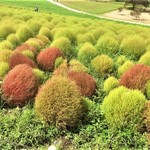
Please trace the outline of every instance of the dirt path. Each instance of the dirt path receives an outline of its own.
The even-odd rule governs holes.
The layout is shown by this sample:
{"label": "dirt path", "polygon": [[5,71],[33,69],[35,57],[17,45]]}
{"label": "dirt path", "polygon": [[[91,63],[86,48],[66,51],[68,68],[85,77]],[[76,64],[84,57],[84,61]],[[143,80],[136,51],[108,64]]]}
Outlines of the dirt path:
{"label": "dirt path", "polygon": [[[108,13],[104,14],[103,16],[101,15],[96,15],[89,13],[77,10],[66,6],[60,3],[53,0],[46,0],[54,4],[64,8],[71,11],[79,13],[88,15],[103,19],[107,19],[109,20],[121,22],[125,23],[134,24],[148,26],[150,26],[150,22],[149,22],[150,20],[147,22],[148,21],[144,22],[144,20],[138,21],[137,21],[133,19],[130,20],[128,17],[129,17],[129,15],[123,14],[117,14],[118,12],[118,10]],[[150,19],[150,15],[148,16],[149,18]],[[122,17],[125,16],[127,17]]]}

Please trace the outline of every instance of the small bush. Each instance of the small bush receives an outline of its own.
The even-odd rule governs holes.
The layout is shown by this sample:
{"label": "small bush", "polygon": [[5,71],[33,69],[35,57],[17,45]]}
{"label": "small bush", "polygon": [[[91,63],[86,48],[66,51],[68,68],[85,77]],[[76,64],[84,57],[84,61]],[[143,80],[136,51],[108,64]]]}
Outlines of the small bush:
{"label": "small bush", "polygon": [[40,52],[37,57],[37,61],[39,66],[44,70],[48,71],[52,71],[54,69],[54,65],[56,58],[63,56],[62,52],[57,48],[48,48],[45,50]]}
{"label": "small bush", "polygon": [[0,42],[0,51],[3,50],[12,50],[13,49],[13,45],[8,41],[7,40]]}
{"label": "small bush", "polygon": [[46,27],[42,27],[39,31],[38,35],[43,35],[46,36],[50,41],[52,38],[52,37],[50,29]]}
{"label": "small bush", "polygon": [[35,34],[38,33],[42,25],[40,22],[34,20],[29,22],[28,21],[28,25],[32,31],[34,31]]}
{"label": "small bush", "polygon": [[29,65],[29,66],[34,68],[35,66],[36,68],[36,64],[33,62],[35,61],[33,61],[29,58],[25,56],[20,53],[16,53],[18,52],[14,53],[10,58],[9,61],[10,69],[14,68],[15,66],[21,64],[25,64]]}
{"label": "small bush", "polygon": [[97,72],[99,74],[104,75],[111,72],[113,68],[113,61],[109,56],[105,55],[100,55],[96,57],[91,61],[91,64],[95,72]]}
{"label": "small bush", "polygon": [[42,35],[37,35],[36,38],[41,40],[46,46],[50,41],[46,36]]}
{"label": "small bush", "polygon": [[78,58],[83,64],[87,65],[87,63],[90,63],[92,59],[98,55],[98,53],[94,46],[93,45],[89,43],[85,43],[79,50],[78,54]]}
{"label": "small bush", "polygon": [[119,50],[119,45],[118,41],[111,37],[106,37],[108,36],[101,38],[100,38],[97,43],[96,46],[97,51],[101,54],[110,54],[108,53],[112,54],[117,53]]}
{"label": "small bush", "polygon": [[149,66],[141,65],[143,64],[139,64],[135,65],[123,74],[120,79],[120,84],[128,88],[133,89],[138,89],[144,91],[145,91],[145,84],[146,84],[149,79],[150,81],[150,68]]}
{"label": "small bush", "polygon": [[119,85],[119,81],[114,77],[112,76],[108,78],[104,81],[104,85],[103,90],[107,93],[108,93],[115,88],[117,88]]}
{"label": "small bush", "polygon": [[0,62],[0,79],[4,78],[7,73],[8,73],[9,69],[9,64],[6,62]]}
{"label": "small bush", "polygon": [[120,55],[116,60],[116,62],[115,62],[117,66],[117,67],[123,65],[125,61],[127,61],[128,60],[126,56],[122,55]]}
{"label": "small bush", "polygon": [[118,69],[118,76],[120,76],[135,65],[134,64],[133,62],[128,60],[129,61],[125,61],[123,65],[121,65]]}
{"label": "small bush", "polygon": [[83,72],[79,72],[71,71],[68,73],[69,80],[70,79],[76,83],[79,89],[79,90],[83,96],[89,96],[89,97],[93,95],[96,89],[96,83],[92,76],[87,73]]}
{"label": "small bush", "polygon": [[9,105],[16,106],[21,106],[28,102],[29,101],[34,97],[38,87],[37,80],[32,70],[32,68],[24,64],[22,65],[18,65],[8,73],[4,81],[3,80],[2,89],[3,96],[2,94],[3,100],[5,100]]}
{"label": "small bush", "polygon": [[149,62],[150,58],[150,52],[146,52],[145,54],[141,56],[138,62],[138,63],[150,66],[150,60]]}
{"label": "small bush", "polygon": [[49,123],[57,126],[64,129],[72,127],[77,126],[83,117],[85,111],[81,95],[76,86],[75,83],[66,78],[59,76],[52,78],[45,83],[38,93],[35,99],[35,110],[38,116],[43,119],[46,123]]}
{"label": "small bush", "polygon": [[63,57],[59,57],[57,58],[56,58],[54,66],[55,69],[59,67],[64,61]]}
{"label": "small bush", "polygon": [[27,57],[33,60],[34,60],[35,57],[33,52],[30,50],[25,50],[20,54],[22,54]]}
{"label": "small bush", "polygon": [[133,36],[132,36],[124,38],[122,42],[121,41],[121,45],[120,47],[123,51],[124,54],[129,55],[134,55],[135,57],[139,57],[145,52],[146,48],[146,46],[143,38],[139,36],[135,36],[137,35]]}
{"label": "small bush", "polygon": [[38,68],[34,68],[33,71],[35,75],[40,83],[44,83],[43,82],[45,79],[45,73],[39,69]]}
{"label": "small bush", "polygon": [[123,128],[135,126],[141,121],[142,117],[142,112],[144,108],[145,102],[146,104],[146,99],[144,95],[138,90],[130,90],[124,87],[119,87],[110,92],[108,96],[106,96],[102,104],[102,106],[101,108],[104,113],[106,120],[110,128],[112,128],[116,130],[119,129],[119,130]]}
{"label": "small bush", "polygon": [[10,50],[2,50],[0,53],[0,62],[8,62],[12,54],[12,51]]}
{"label": "small bush", "polygon": [[17,36],[15,34],[11,34],[7,37],[7,41],[9,41],[12,45],[17,46],[19,44],[19,40]]}

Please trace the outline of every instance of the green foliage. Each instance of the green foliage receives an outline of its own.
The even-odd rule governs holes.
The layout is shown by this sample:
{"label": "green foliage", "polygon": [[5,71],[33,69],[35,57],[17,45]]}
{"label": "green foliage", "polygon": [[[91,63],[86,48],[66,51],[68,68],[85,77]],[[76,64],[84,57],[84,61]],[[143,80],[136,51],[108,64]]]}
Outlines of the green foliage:
{"label": "green foliage", "polygon": [[4,76],[8,73],[9,69],[9,64],[6,62],[0,62],[0,78],[4,78]]}
{"label": "green foliage", "polygon": [[30,29],[34,31],[34,33],[38,33],[38,32],[40,29],[42,25],[39,21],[33,20],[28,22],[28,27],[29,25]]}
{"label": "green foliage", "polygon": [[12,53],[12,51],[10,50],[2,50],[0,53],[0,62],[8,62],[10,57],[11,57]]}
{"label": "green foliage", "polygon": [[119,87],[110,92],[108,96],[106,96],[102,104],[101,108],[104,113],[107,122],[110,128],[115,129],[113,130],[125,128],[129,126],[132,127],[132,126],[135,127],[141,120],[142,111],[143,111],[146,101],[146,99],[142,92],[138,90],[130,90],[124,87]]}
{"label": "green foliage", "polygon": [[7,36],[7,41],[8,41],[13,45],[17,46],[19,44],[19,40],[17,36],[15,35],[17,34],[9,34],[8,38]]}
{"label": "green foliage", "polygon": [[25,56],[26,56],[31,59],[34,60],[35,57],[33,52],[30,50],[25,50],[21,53]]}
{"label": "green foliage", "polygon": [[145,86],[146,91],[146,95],[148,98],[149,100],[150,98],[150,80],[148,80]]}
{"label": "green foliage", "polygon": [[54,68],[58,68],[64,61],[63,57],[58,57],[57,59],[56,57]]}
{"label": "green foliage", "polygon": [[135,35],[132,36],[124,38],[122,42],[121,43],[120,47],[123,51],[124,54],[129,55],[133,55],[138,58],[139,57],[145,52],[146,48],[146,46],[143,38],[139,36]]}
{"label": "green foliage", "polygon": [[41,29],[40,27],[39,34],[39,35],[43,35],[46,36],[50,41],[52,38],[52,37],[50,29],[46,27],[42,27]]}
{"label": "green foliage", "polygon": [[113,61],[109,56],[105,55],[100,55],[96,57],[91,61],[91,64],[95,72],[101,75],[104,75],[111,72],[113,68]]}
{"label": "green foliage", "polygon": [[126,56],[122,55],[120,55],[116,60],[115,65],[116,63],[117,67],[123,65],[126,60],[128,60],[128,58]]}
{"label": "green foliage", "polygon": [[6,49],[11,50],[13,49],[13,45],[7,40],[0,42],[0,51],[3,50],[8,50]]}
{"label": "green foliage", "polygon": [[46,77],[45,73],[39,69],[38,68],[34,68],[33,71],[34,72],[36,77],[37,77],[39,82],[42,83],[45,81]]}
{"label": "green foliage", "polygon": [[121,65],[118,69],[118,76],[121,77],[119,76],[123,75],[123,73],[124,73],[135,65],[134,64],[132,61],[128,60],[124,62],[123,65]]}
{"label": "green foliage", "polygon": [[114,77],[112,76],[108,78],[104,81],[104,85],[103,90],[107,93],[108,93],[115,88],[119,86],[119,81]]}
{"label": "green foliage", "polygon": [[150,60],[149,62],[150,58],[150,52],[146,52],[145,54],[141,56],[138,62],[138,63],[150,66]]}

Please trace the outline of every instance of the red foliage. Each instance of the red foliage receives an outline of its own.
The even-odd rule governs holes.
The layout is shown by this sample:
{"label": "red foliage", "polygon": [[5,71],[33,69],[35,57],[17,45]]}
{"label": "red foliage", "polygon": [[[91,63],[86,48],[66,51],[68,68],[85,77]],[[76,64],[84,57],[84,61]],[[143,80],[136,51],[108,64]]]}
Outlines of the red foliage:
{"label": "red foliage", "polygon": [[26,64],[32,67],[36,67],[36,65],[33,60],[32,60],[29,58],[25,56],[20,53],[14,53],[11,57],[9,61],[10,69],[14,68],[16,65],[22,64]]}
{"label": "red foliage", "polygon": [[34,53],[36,53],[36,51],[37,51],[35,47],[31,46],[29,46],[29,45],[25,43],[19,46],[14,50],[17,52],[22,52],[26,50],[30,50]]}
{"label": "red foliage", "polygon": [[80,91],[82,95],[86,96],[90,96],[89,97],[93,95],[95,91],[96,87],[96,83],[92,76],[87,73],[83,72],[77,72],[71,71],[68,73],[68,77],[72,80],[75,81],[75,82],[79,88]]}
{"label": "red foliage", "polygon": [[2,85],[2,93],[3,93],[2,97],[9,105],[16,106],[21,106],[23,105],[32,99],[35,95],[37,91],[38,87],[38,83],[36,78],[32,70],[32,68],[25,64],[21,64],[23,65],[19,65],[12,69],[7,75]]}
{"label": "red foliage", "polygon": [[47,71],[51,71],[53,70],[55,61],[57,57],[59,57],[63,56],[62,52],[57,48],[48,48],[45,50],[40,52],[37,57],[37,61],[40,68],[42,68],[42,69]]}
{"label": "red foliage", "polygon": [[143,91],[145,90],[145,86],[146,82],[150,79],[150,67],[145,65],[139,64],[138,64],[134,66],[122,75],[120,80],[120,84],[130,89],[138,89]]}

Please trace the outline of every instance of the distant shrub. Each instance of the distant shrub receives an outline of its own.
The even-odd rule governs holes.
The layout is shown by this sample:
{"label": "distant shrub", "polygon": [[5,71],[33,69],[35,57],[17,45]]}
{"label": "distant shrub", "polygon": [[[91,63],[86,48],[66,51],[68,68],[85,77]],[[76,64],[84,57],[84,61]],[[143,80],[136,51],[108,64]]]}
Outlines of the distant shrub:
{"label": "distant shrub", "polygon": [[60,128],[64,129],[68,129],[71,127],[77,126],[78,124],[81,120],[82,119],[85,112],[84,106],[81,95],[77,88],[76,84],[68,79],[60,76],[58,76],[50,79],[45,83],[38,93],[35,99],[35,110],[38,116],[44,120],[47,123],[55,125]]}
{"label": "distant shrub", "polygon": [[123,65],[126,60],[127,62],[128,58],[126,56],[122,55],[120,55],[116,60],[116,62],[115,62],[117,66],[117,67]]}
{"label": "distant shrub", "polygon": [[51,41],[46,37],[48,36],[41,35],[37,35],[36,38],[41,40],[45,45],[49,43]]}
{"label": "distant shrub", "polygon": [[93,68],[95,71],[96,72],[99,74],[104,75],[111,72],[113,68],[113,61],[109,56],[105,55],[100,55],[96,57],[91,61],[91,64]]}
{"label": "distant shrub", "polygon": [[9,105],[16,106],[21,106],[28,102],[29,101],[34,97],[38,87],[37,82],[37,80],[32,70],[32,68],[27,65],[23,64],[24,65],[19,65],[17,66],[9,72],[5,78],[4,82],[3,80],[2,88],[3,96],[2,94],[3,100],[5,100]]}
{"label": "distant shrub", "polygon": [[73,54],[71,43],[68,38],[64,37],[61,37],[55,40],[51,43],[50,47],[55,47],[61,50],[63,54],[67,57],[71,58]]}
{"label": "distant shrub", "polygon": [[25,25],[21,25],[23,26],[20,26],[16,33],[16,34],[18,37],[20,41],[21,42],[19,43],[24,42],[28,39],[34,36],[34,34],[32,30],[27,26]]}
{"label": "distant shrub", "polygon": [[150,66],[150,52],[147,52],[141,56],[138,62],[138,63]]}
{"label": "distant shrub", "polygon": [[8,62],[12,54],[12,51],[10,50],[3,50],[1,51],[0,52],[0,62]]}
{"label": "distant shrub", "polygon": [[7,73],[8,73],[9,69],[9,64],[6,62],[0,62],[0,78],[4,78]]}
{"label": "distant shrub", "polygon": [[7,40],[0,42],[0,51],[2,50],[9,49],[7,50],[12,50],[13,49],[13,45],[8,41]]}
{"label": "distant shrub", "polygon": [[35,66],[36,68],[36,65],[33,60],[32,60],[29,58],[25,56],[20,53],[15,53],[10,57],[9,61],[10,69],[14,68],[15,66],[21,64],[25,64],[29,65],[29,66],[34,68]]}
{"label": "distant shrub", "polygon": [[50,41],[52,38],[52,37],[50,29],[46,27],[41,27],[39,31],[38,35],[43,35],[46,36]]}
{"label": "distant shrub", "polygon": [[101,38],[97,41],[96,48],[100,54],[107,54],[111,53],[111,54],[115,53],[119,51],[119,45],[118,41],[111,37],[104,37],[102,38]]}
{"label": "distant shrub", "polygon": [[96,42],[96,41],[93,35],[89,33],[84,33],[86,34],[78,34],[77,37],[77,41],[78,45],[83,44],[87,42],[91,43],[93,46]]}
{"label": "distant shrub", "polygon": [[138,90],[130,90],[124,87],[120,87],[111,91],[108,96],[106,96],[102,104],[101,108],[104,114],[109,127],[115,130],[119,130],[123,128],[136,126],[141,120],[142,116],[142,112],[144,108],[145,102],[146,104],[146,99],[144,95]]}
{"label": "distant shrub", "polygon": [[92,76],[87,73],[83,72],[81,72],[69,71],[68,75],[69,79],[70,79],[76,83],[79,89],[79,90],[83,96],[89,96],[89,97],[93,95],[96,89],[96,83]]}
{"label": "distant shrub", "polygon": [[35,57],[33,52],[30,50],[24,50],[22,53],[23,55],[33,60],[34,60]]}
{"label": "distant shrub", "polygon": [[9,41],[12,45],[17,46],[19,44],[19,40],[17,36],[15,34],[11,34],[7,37],[7,41]]}
{"label": "distant shrub", "polygon": [[55,69],[59,67],[64,61],[63,57],[59,57],[57,58],[56,58],[54,66]]}
{"label": "distant shrub", "polygon": [[133,55],[137,57],[139,57],[145,52],[146,48],[146,46],[143,38],[139,36],[135,36],[137,35],[133,36],[132,36],[124,38],[122,42],[121,43],[120,47],[123,51],[124,54],[129,55]]}
{"label": "distant shrub", "polygon": [[45,73],[39,69],[38,68],[34,68],[33,71],[35,75],[40,83],[44,83],[43,82],[45,79]]}
{"label": "distant shrub", "polygon": [[31,21],[30,22],[29,20],[28,25],[32,31],[34,31],[35,34],[38,33],[42,25],[41,23],[35,20]]}
{"label": "distant shrub", "polygon": [[135,65],[134,64],[132,61],[128,60],[124,62],[123,65],[121,65],[118,69],[118,76],[120,76]]}
{"label": "distant shrub", "polygon": [[91,62],[92,59],[98,55],[98,53],[94,46],[90,43],[85,43],[79,50],[78,54],[78,58],[82,63],[86,65],[86,64]]}
{"label": "distant shrub", "polygon": [[108,78],[104,81],[104,85],[103,90],[107,93],[108,93],[115,88],[117,88],[119,85],[119,81],[114,77],[112,76]]}
{"label": "distant shrub", "polygon": [[144,91],[145,89],[145,84],[146,84],[149,79],[150,81],[150,67],[145,65],[140,64],[136,64],[138,65],[135,65],[123,74],[120,79],[120,84],[128,88],[133,89],[138,89]]}
{"label": "distant shrub", "polygon": [[54,69],[54,65],[56,58],[63,56],[62,52],[57,48],[47,48],[47,49],[40,52],[37,57],[37,62],[40,67],[44,70],[48,71],[52,71]]}

